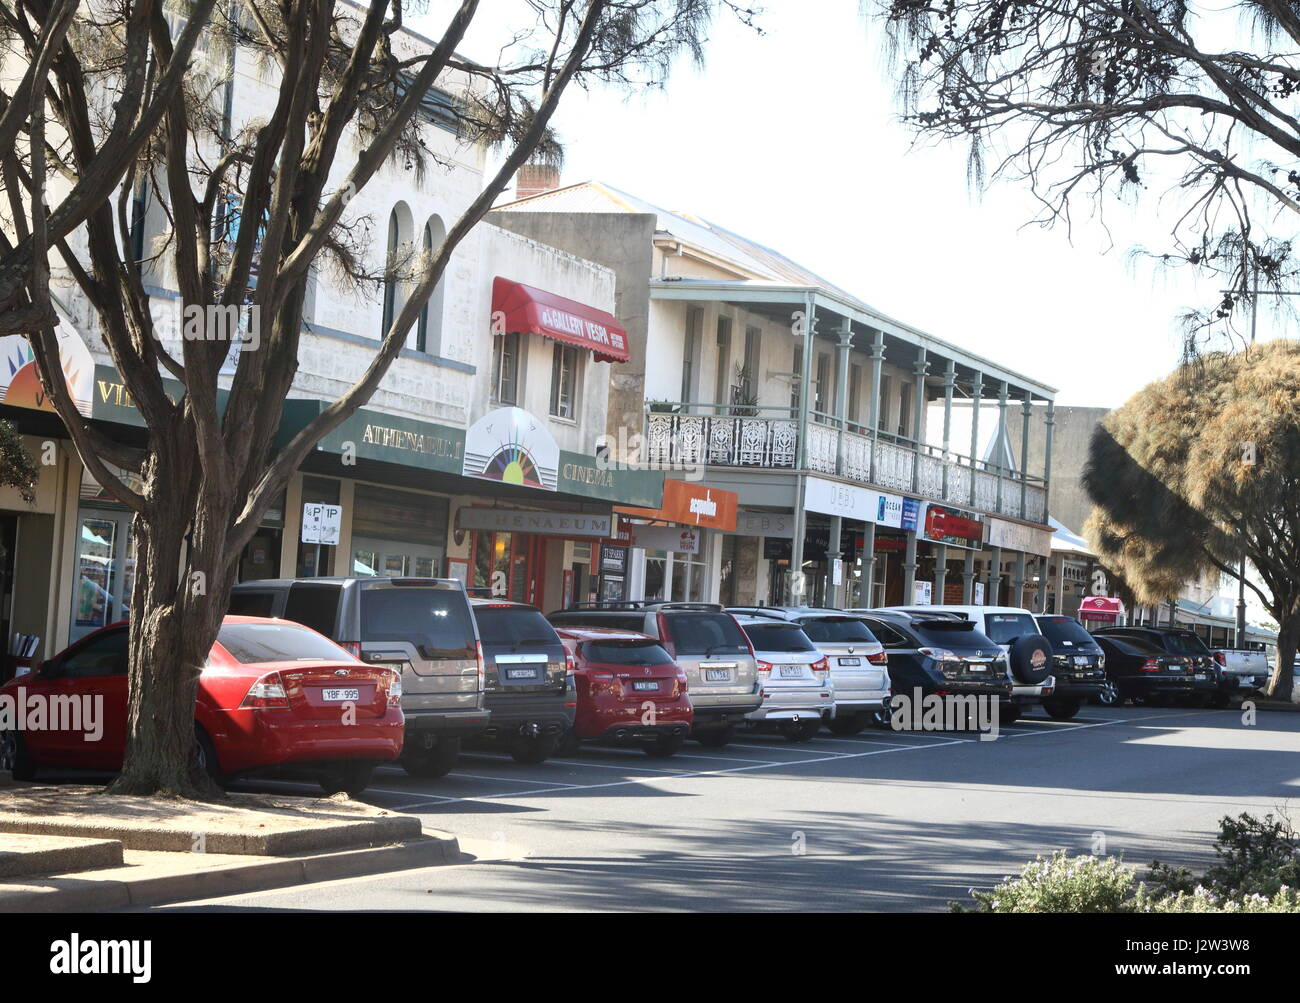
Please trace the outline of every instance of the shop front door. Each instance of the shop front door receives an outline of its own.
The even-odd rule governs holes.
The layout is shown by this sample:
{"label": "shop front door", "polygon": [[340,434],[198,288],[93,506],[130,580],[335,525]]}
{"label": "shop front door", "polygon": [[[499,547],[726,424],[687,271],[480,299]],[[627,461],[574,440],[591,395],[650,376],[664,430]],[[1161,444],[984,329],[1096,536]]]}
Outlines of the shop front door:
{"label": "shop front door", "polygon": [[73,607],[69,640],[74,641],[105,625],[127,618],[135,576],[135,543],[131,530],[132,514],[120,511],[83,508],[79,515]]}
{"label": "shop front door", "polygon": [[547,549],[546,537],[531,534],[479,532],[474,534],[474,587],[482,592],[487,591],[492,597],[544,607],[544,579]]}

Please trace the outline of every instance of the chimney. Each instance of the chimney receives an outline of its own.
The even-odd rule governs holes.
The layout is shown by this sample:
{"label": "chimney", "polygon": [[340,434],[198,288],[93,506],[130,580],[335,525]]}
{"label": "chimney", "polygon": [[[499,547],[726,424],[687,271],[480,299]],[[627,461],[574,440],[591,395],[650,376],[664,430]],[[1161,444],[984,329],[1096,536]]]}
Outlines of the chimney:
{"label": "chimney", "polygon": [[516,199],[523,199],[560,188],[560,172],[558,167],[544,164],[528,164],[519,169],[516,179]]}

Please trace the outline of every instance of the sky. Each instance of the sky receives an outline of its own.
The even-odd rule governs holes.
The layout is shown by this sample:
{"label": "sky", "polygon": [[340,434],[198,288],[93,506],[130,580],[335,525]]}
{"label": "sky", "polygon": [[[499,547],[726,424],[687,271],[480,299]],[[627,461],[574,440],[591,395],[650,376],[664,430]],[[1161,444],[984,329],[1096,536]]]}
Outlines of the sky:
{"label": "sky", "polygon": [[[915,147],[911,132],[899,122],[892,75],[882,55],[883,27],[859,14],[859,0],[768,0],[759,35],[725,15],[715,22],[702,70],[682,60],[662,91],[570,90],[554,122],[566,150],[563,184],[597,179],[670,210],[685,210],[772,247],[887,314],[1056,388],[1060,404],[1113,407],[1178,364],[1180,339],[1177,317],[1187,309],[1205,307],[1215,292],[1177,270],[1162,273],[1128,255],[1134,245],[1163,248],[1166,234],[1154,196],[1106,205],[1106,229],[1080,212],[1073,233],[1029,225],[1037,205],[1022,185],[995,182],[982,196],[966,186],[966,148],[953,145]],[[515,0],[490,0],[489,13],[465,41],[462,50],[472,58],[494,63]],[[414,26],[435,36],[446,19],[445,0],[433,0],[431,11]],[[1260,337],[1287,334],[1286,323],[1261,310]]]}

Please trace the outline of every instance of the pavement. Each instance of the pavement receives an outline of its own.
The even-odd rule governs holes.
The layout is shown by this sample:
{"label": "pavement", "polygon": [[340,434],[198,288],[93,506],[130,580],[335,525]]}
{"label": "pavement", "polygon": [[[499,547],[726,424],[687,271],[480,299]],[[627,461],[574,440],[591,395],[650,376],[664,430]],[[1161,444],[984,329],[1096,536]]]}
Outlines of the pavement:
{"label": "pavement", "polygon": [[[1054,850],[1118,854],[1135,866],[1158,860],[1202,868],[1213,860],[1212,842],[1222,815],[1286,811],[1300,792],[1300,714],[1259,712],[1252,726],[1239,710],[1087,707],[1070,723],[1029,716],[986,743],[969,734],[868,732],[844,739],[825,732],[807,744],[791,744],[776,736],[746,735],[721,751],[690,743],[673,760],[652,760],[636,750],[595,747],[528,767],[492,751],[466,751],[453,775],[435,781],[412,778],[396,768],[380,770],[364,799],[455,834],[471,863],[314,883],[255,893],[210,896],[162,907],[197,910],[466,910],[470,911],[939,910]],[[305,792],[306,786],[264,783],[245,788]]]}
{"label": "pavement", "polygon": [[299,797],[284,793],[236,793],[224,802],[205,803],[169,798],[109,797],[94,785],[18,785],[0,791],[0,912],[97,911],[307,883],[413,867],[439,866],[463,857],[454,835],[425,828],[419,818],[342,797]]}

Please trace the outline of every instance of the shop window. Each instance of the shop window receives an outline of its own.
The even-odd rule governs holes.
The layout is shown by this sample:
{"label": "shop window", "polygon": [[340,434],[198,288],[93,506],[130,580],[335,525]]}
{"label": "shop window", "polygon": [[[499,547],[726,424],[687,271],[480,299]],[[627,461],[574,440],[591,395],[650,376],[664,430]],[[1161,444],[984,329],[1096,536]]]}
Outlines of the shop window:
{"label": "shop window", "polygon": [[644,584],[644,598],[651,601],[664,599],[668,564],[666,556],[661,550],[657,552],[647,552],[645,561]]}
{"label": "shop window", "polygon": [[395,490],[368,484],[356,484],[352,520],[353,574],[365,577],[434,577],[442,566],[446,553],[446,541],[449,510],[447,498]]}
{"label": "shop window", "polygon": [[516,333],[506,333],[494,337],[492,370],[493,378],[493,398],[498,404],[517,405],[519,396],[519,371],[520,335]]}
{"label": "shop window", "polygon": [[128,617],[135,573],[136,549],[131,527],[131,514],[124,511],[88,509],[81,511],[76,561],[77,579],[73,600],[73,614],[69,640],[75,640],[99,628]]}
{"label": "shop window", "polygon": [[577,413],[577,400],[578,370],[580,362],[579,350],[572,346],[558,344],[554,345],[550,407],[550,415],[569,420],[575,420]]}

